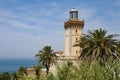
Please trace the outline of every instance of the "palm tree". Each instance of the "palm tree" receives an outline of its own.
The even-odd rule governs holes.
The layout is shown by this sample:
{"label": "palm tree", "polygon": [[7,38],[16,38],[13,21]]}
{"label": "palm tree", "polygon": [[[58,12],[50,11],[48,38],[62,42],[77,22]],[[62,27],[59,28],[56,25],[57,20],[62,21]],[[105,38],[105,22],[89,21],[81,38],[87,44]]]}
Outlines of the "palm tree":
{"label": "palm tree", "polygon": [[18,71],[19,76],[23,77],[23,75],[27,75],[27,68],[22,66],[21,66]]}
{"label": "palm tree", "polygon": [[118,41],[117,48],[116,49],[116,53],[118,54],[115,55],[120,62],[120,41]]}
{"label": "palm tree", "polygon": [[12,79],[14,80],[18,80],[19,76],[18,78],[18,73],[17,72],[13,72],[12,75]]}
{"label": "palm tree", "polygon": [[56,52],[52,52],[55,51],[51,49],[51,46],[43,46],[45,47],[41,50],[40,50],[38,54],[36,54],[36,57],[40,58],[39,59],[39,63],[41,63],[46,69],[46,70],[47,75],[49,73],[49,69],[50,65],[56,62],[57,57],[55,53]]}
{"label": "palm tree", "polygon": [[91,62],[96,60],[100,62],[102,64],[104,64],[107,60],[108,62],[108,59],[112,56],[114,55],[112,54],[118,54],[114,52],[116,52],[116,50],[118,41],[115,39],[113,38],[119,35],[114,34],[110,35],[107,35],[107,31],[104,29],[95,29],[97,30],[89,31],[88,30],[88,34],[84,36],[78,41],[77,42],[76,46],[80,46],[81,49],[82,47],[81,52],[81,53],[79,57],[80,59],[84,59],[86,58],[91,64]]}
{"label": "palm tree", "polygon": [[120,41],[118,41],[117,47],[117,51],[119,55],[120,53]]}
{"label": "palm tree", "polygon": [[39,80],[41,68],[42,68],[41,65],[39,65],[35,67],[35,71],[37,80]]}

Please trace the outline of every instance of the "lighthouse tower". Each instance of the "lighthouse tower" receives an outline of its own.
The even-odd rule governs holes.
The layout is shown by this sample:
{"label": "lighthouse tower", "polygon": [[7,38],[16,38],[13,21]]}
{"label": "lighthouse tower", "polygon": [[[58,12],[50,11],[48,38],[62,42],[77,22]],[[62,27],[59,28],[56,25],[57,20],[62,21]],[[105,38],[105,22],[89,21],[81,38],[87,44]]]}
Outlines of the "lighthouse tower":
{"label": "lighthouse tower", "polygon": [[[84,25],[84,21],[79,20],[78,17],[78,10],[74,8],[70,11],[70,16],[69,20],[64,23],[65,35],[65,49],[64,53],[61,51],[59,51],[55,54],[60,57],[57,59],[57,65],[58,63],[57,67],[59,65],[60,68],[61,66],[62,68],[63,64],[67,64],[65,63],[69,61],[68,60],[74,64],[72,65],[77,65],[78,55],[79,57],[80,53],[79,50],[80,52],[80,47],[73,46],[75,45],[77,40],[82,37],[82,33]],[[50,71],[54,74],[56,74],[55,71],[56,73],[56,68],[54,65],[50,67]]]}
{"label": "lighthouse tower", "polygon": [[69,20],[64,23],[65,35],[65,50],[64,55],[70,57],[74,56],[78,56],[79,54],[79,52],[80,48],[78,47],[73,46],[75,45],[77,40],[82,36],[82,33],[84,25],[84,21],[80,21],[78,18],[78,10],[74,8],[70,11],[70,16]]}

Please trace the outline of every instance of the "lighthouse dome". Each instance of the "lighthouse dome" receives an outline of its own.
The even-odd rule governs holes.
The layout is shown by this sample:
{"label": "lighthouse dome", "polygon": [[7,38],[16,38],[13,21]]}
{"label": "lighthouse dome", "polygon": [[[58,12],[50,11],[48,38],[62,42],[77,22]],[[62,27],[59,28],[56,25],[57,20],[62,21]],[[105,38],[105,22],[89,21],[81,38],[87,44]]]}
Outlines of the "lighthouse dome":
{"label": "lighthouse dome", "polygon": [[73,8],[69,11],[72,12],[77,11],[78,13],[78,10],[74,8]]}
{"label": "lighthouse dome", "polygon": [[74,8],[73,7],[70,11],[70,20],[78,20],[78,10]]}

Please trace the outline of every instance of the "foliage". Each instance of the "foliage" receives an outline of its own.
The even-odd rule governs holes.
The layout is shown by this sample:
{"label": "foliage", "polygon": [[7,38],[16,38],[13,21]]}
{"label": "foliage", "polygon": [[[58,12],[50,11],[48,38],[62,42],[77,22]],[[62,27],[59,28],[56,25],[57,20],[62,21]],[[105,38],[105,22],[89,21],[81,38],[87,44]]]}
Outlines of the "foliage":
{"label": "foliage", "polygon": [[18,71],[18,77],[23,80],[25,80],[27,75],[27,68],[22,66],[21,66]]}
{"label": "foliage", "polygon": [[14,72],[11,74],[12,80],[18,80],[19,78],[18,73],[16,72]]}
{"label": "foliage", "polygon": [[11,78],[10,74],[7,72],[2,72],[4,73],[0,74],[0,80],[10,80]]}
{"label": "foliage", "polygon": [[45,78],[45,80],[56,80],[56,77],[51,73],[49,73]]}
{"label": "foliage", "polygon": [[120,41],[118,41],[116,52],[118,53],[117,55],[120,59]]}
{"label": "foliage", "polygon": [[40,74],[40,70],[41,72],[42,67],[43,66],[39,65],[35,67],[36,79],[39,80]]}
{"label": "foliage", "polygon": [[26,74],[27,76],[27,68],[22,66],[21,66],[18,71],[19,75],[21,75]]}
{"label": "foliage", "polygon": [[79,79],[79,74],[77,72],[78,69],[75,65],[74,67],[71,61],[67,61],[67,63],[62,66],[62,67],[61,69],[58,65],[57,70],[57,79],[55,80],[79,80],[78,77]]}
{"label": "foliage", "polygon": [[90,65],[89,66],[89,62],[85,60],[83,60],[81,64],[80,63],[79,67],[75,66],[68,67],[67,65],[64,65],[63,68],[58,71],[57,79],[55,80],[119,80],[120,78],[120,65],[118,60],[110,59],[106,64],[105,66],[102,66],[96,61]]}
{"label": "foliage", "polygon": [[105,74],[106,72],[105,77],[106,75],[109,79],[110,80],[119,80],[120,78],[120,61],[114,59],[110,59],[106,64],[105,69]]}
{"label": "foliage", "polygon": [[90,63],[96,61],[96,60],[99,61],[100,64],[103,65],[109,60],[111,56],[116,55],[118,55],[117,51],[116,53],[117,49],[116,51],[117,48],[118,40],[113,37],[119,36],[115,34],[109,35],[107,35],[107,31],[104,29],[95,29],[97,30],[89,31],[87,32],[89,33],[84,36],[78,41],[77,42],[76,46],[80,46],[81,49],[82,47],[80,54],[81,52],[80,57],[80,59],[87,59]]}
{"label": "foliage", "polygon": [[39,63],[40,63],[44,66],[46,67],[46,72],[48,75],[49,72],[49,68],[51,63],[52,64],[56,62],[57,56],[56,57],[55,52],[52,52],[55,50],[52,50],[51,46],[45,46],[42,50],[41,49],[37,55],[36,53],[36,57],[40,58],[39,59]]}

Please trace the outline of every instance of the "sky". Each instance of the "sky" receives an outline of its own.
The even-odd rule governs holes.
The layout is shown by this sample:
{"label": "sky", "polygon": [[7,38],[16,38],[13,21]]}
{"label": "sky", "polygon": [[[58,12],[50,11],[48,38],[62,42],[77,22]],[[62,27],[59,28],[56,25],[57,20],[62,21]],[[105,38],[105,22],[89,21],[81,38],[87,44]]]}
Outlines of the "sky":
{"label": "sky", "polygon": [[[64,51],[64,22],[68,20],[69,18],[69,11],[73,8],[74,8],[78,9],[79,13],[79,20],[84,20],[85,22],[84,28],[83,30],[83,34],[86,34],[88,30],[92,30],[102,28],[108,30],[108,34],[119,34],[120,36],[120,0],[0,0],[0,59],[24,59],[35,58],[35,54],[37,54],[39,50],[41,50],[44,46],[49,45],[55,50],[53,51]],[[120,39],[120,37],[117,38]]]}

